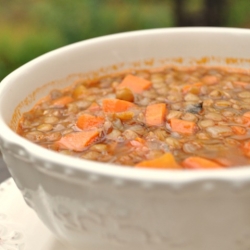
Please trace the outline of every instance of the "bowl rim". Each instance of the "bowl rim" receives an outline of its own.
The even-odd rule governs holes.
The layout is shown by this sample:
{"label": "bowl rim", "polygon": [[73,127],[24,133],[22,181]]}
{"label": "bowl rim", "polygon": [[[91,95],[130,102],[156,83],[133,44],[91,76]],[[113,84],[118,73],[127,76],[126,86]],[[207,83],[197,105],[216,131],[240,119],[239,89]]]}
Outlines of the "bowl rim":
{"label": "bowl rim", "polygon": [[[201,170],[197,171],[191,170],[179,170],[138,169],[131,167],[120,167],[114,164],[91,161],[80,159],[73,157],[60,154],[37,145],[21,137],[12,130],[4,120],[0,111],[0,125],[1,129],[0,138],[0,143],[2,148],[11,151],[14,146],[22,149],[30,160],[34,162],[44,162],[44,169],[48,165],[53,167],[46,173],[54,172],[63,175],[67,172],[77,173],[82,172],[119,179],[124,179],[142,182],[167,183],[187,183],[195,181],[210,180],[217,180],[231,182],[239,182],[250,181],[250,168],[246,166],[228,169],[214,170]],[[15,70],[3,79],[0,84],[0,98],[9,82],[13,79],[17,78],[19,74],[29,69],[32,65],[56,56],[64,51],[74,48],[84,46],[91,43],[97,43],[112,40],[118,38],[138,36],[151,34],[168,33],[208,33],[245,34],[250,35],[250,29],[240,28],[206,27],[179,27],[175,28],[162,28],[143,30],[125,32],[103,36],[82,41],[67,45],[44,54],[34,59]],[[56,168],[52,166],[57,166]]]}

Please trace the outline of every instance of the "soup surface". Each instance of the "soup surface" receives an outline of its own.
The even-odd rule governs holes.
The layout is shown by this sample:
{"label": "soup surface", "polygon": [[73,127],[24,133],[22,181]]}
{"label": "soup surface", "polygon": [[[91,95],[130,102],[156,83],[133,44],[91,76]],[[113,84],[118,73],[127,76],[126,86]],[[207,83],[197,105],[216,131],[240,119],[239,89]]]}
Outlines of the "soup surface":
{"label": "soup surface", "polygon": [[42,146],[60,153],[85,159],[136,167],[172,169],[206,169],[223,168],[250,165],[250,74],[239,70],[211,67],[199,67],[179,68],[170,66],[160,69],[132,71],[111,76],[107,76],[91,82],[86,82],[79,80],[66,89],[51,91],[50,95],[46,97],[34,106],[32,110],[24,114],[19,122],[18,133],[29,140]]}

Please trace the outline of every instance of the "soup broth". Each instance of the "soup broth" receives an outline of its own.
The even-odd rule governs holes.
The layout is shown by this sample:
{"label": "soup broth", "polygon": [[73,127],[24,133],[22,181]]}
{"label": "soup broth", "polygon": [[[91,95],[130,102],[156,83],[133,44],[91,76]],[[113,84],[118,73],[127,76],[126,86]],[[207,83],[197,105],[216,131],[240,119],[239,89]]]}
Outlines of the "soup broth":
{"label": "soup broth", "polygon": [[45,98],[34,106],[32,110],[23,114],[17,130],[18,134],[35,143],[48,149],[64,154],[95,161],[139,168],[178,169],[216,169],[250,165],[250,75],[246,72],[224,68],[214,67],[178,67],[168,66],[161,69],[143,70],[135,70],[101,78],[90,82],[79,80],[66,89],[55,89]]}

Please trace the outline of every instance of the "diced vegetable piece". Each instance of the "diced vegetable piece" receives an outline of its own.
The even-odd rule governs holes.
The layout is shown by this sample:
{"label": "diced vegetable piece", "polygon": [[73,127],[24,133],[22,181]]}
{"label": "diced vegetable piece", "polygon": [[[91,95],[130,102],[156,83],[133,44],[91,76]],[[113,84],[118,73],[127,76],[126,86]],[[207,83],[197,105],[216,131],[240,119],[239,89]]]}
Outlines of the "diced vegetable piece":
{"label": "diced vegetable piece", "polygon": [[55,106],[62,107],[60,106],[65,106],[73,101],[73,98],[69,96],[64,96],[62,97],[61,97],[52,101],[52,105]]}
{"label": "diced vegetable piece", "polygon": [[138,137],[135,139],[130,141],[130,144],[135,147],[141,147],[145,145],[146,143],[146,141],[142,138]]}
{"label": "diced vegetable piece", "polygon": [[80,129],[87,130],[100,127],[103,125],[105,120],[104,117],[98,117],[86,114],[82,114],[78,119],[76,124]]}
{"label": "diced vegetable piece", "polygon": [[132,103],[127,101],[116,99],[104,99],[102,103],[103,105],[103,111],[109,113],[123,112],[129,110],[131,108],[136,106]]}
{"label": "diced vegetable piece", "polygon": [[194,134],[197,128],[196,124],[194,122],[182,120],[180,119],[173,118],[171,119],[170,120],[170,125],[172,129],[173,132],[176,132],[184,134]]}
{"label": "diced vegetable piece", "polygon": [[212,85],[218,83],[218,78],[216,76],[210,75],[206,75],[208,76],[204,76],[202,79],[202,80],[205,84]]}
{"label": "diced vegetable piece", "polygon": [[97,111],[101,110],[101,109],[100,105],[95,102],[93,102],[88,108],[89,111]]}
{"label": "diced vegetable piece", "polygon": [[148,125],[155,126],[159,126],[163,124],[164,123],[167,111],[167,108],[165,103],[159,103],[157,104],[152,104],[147,106],[146,111],[145,117],[147,126]]}
{"label": "diced vegetable piece", "polygon": [[229,167],[233,165],[232,161],[226,158],[220,157],[213,159],[213,161],[219,164],[224,167]]}
{"label": "diced vegetable piece", "polygon": [[131,90],[135,93],[140,93],[144,91],[145,90],[150,88],[152,84],[151,82],[145,79],[132,75],[128,74],[123,80],[119,86],[118,84],[118,88],[127,88]]}
{"label": "diced vegetable piece", "polygon": [[183,168],[177,163],[176,162],[172,154],[170,153],[166,153],[160,157],[157,158],[152,160],[144,161],[141,162],[135,165],[135,167],[142,168],[147,168],[164,169],[174,169],[178,170]]}
{"label": "diced vegetable piece", "polygon": [[213,161],[200,157],[187,157],[182,163],[183,167],[187,169],[218,169],[223,168],[223,166]]}
{"label": "diced vegetable piece", "polygon": [[243,121],[246,125],[250,125],[250,111],[246,112],[243,114]]}
{"label": "diced vegetable piece", "polygon": [[234,82],[233,83],[233,84],[240,87],[245,88],[249,86],[250,86],[250,83],[240,81],[236,81]]}
{"label": "diced vegetable piece", "polygon": [[238,135],[242,135],[246,134],[246,129],[240,126],[231,126],[232,129],[234,134]]}
{"label": "diced vegetable piece", "polygon": [[92,143],[97,139],[99,135],[99,131],[95,129],[96,130],[82,131],[80,132],[67,134],[60,139],[57,143],[60,149],[67,149],[77,151],[83,151],[86,147]]}
{"label": "diced vegetable piece", "polygon": [[247,141],[243,143],[242,148],[243,153],[247,156],[250,157],[250,141]]}
{"label": "diced vegetable piece", "polygon": [[250,111],[246,112],[243,114],[244,117],[250,119]]}

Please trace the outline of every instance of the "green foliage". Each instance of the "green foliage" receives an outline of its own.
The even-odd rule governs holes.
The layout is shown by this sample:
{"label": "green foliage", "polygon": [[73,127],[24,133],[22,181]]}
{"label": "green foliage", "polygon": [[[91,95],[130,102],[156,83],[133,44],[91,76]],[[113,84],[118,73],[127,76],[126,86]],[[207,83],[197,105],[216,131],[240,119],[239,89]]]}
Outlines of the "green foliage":
{"label": "green foliage", "polygon": [[77,0],[72,1],[64,0],[55,0],[51,1],[47,0],[12,0],[10,1],[0,0],[0,79],[18,67],[36,57],[46,52],[64,45],[86,39],[103,35],[126,31],[162,27],[168,27],[173,25],[171,13],[170,1],[150,0]]}
{"label": "green foliage", "polygon": [[61,46],[65,44],[62,39],[58,34],[50,32],[44,31],[33,31],[28,34],[20,39],[16,42],[11,35],[7,33],[1,37],[0,42],[0,79],[4,78],[8,74],[12,71],[29,61],[49,51]]}
{"label": "green foliage", "polygon": [[[174,26],[173,6],[172,5],[175,0],[75,0],[71,1],[67,0],[0,0],[0,80],[12,71],[25,63],[42,54],[59,47],[82,40],[104,35],[126,31]],[[248,14],[248,0],[228,0],[228,8],[225,8],[228,19],[224,26],[250,27],[250,18]],[[189,11],[195,11],[202,8],[202,0],[184,0]]]}
{"label": "green foliage", "polygon": [[155,5],[152,1],[145,4],[141,1],[133,1],[129,0],[125,1],[120,1],[84,0],[76,0],[73,2],[66,0],[55,0],[52,2],[40,2],[35,8],[38,23],[43,16],[47,16],[44,20],[43,25],[60,31],[60,32],[68,43],[103,35],[125,31],[157,27],[167,27],[173,25],[168,1]]}
{"label": "green foliage", "polygon": [[230,5],[230,9],[228,11],[228,17],[227,24],[228,26],[239,27],[244,27],[249,28],[250,26],[249,4],[249,0],[236,0],[238,1],[233,0],[229,0]]}

